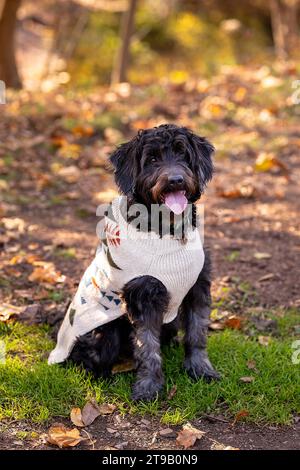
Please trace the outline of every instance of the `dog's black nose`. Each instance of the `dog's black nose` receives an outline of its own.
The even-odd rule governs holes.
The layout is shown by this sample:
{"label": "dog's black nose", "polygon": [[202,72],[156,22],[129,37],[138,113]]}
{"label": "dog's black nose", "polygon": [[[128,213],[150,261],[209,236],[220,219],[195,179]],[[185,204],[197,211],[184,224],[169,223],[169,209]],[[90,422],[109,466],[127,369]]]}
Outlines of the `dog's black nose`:
{"label": "dog's black nose", "polygon": [[183,176],[181,175],[173,175],[168,177],[168,182],[170,186],[179,186],[183,184],[184,180]]}

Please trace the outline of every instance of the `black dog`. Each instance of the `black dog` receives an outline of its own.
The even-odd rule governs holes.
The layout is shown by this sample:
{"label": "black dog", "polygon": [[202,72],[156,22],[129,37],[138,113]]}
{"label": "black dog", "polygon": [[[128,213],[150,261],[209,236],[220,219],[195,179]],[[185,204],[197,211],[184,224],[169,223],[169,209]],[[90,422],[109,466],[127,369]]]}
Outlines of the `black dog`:
{"label": "black dog", "polygon": [[[220,378],[218,374],[211,365],[206,352],[206,338],[210,312],[210,259],[206,251],[204,266],[195,284],[185,296],[179,309],[179,315],[170,323],[163,325],[163,316],[169,301],[168,291],[161,281],[151,276],[141,276],[131,280],[124,286],[122,295],[127,307],[127,314],[78,338],[69,359],[85,368],[96,376],[108,376],[111,372],[112,366],[118,361],[120,356],[127,355],[133,350],[137,368],[137,379],[133,387],[132,399],[153,399],[163,386],[162,362],[160,349],[161,343],[168,342],[177,335],[180,317],[185,333],[184,341],[185,355],[184,367],[193,380],[202,377],[208,380]],[[213,167],[211,158],[214,148],[205,138],[199,137],[187,129],[170,124],[141,131],[129,142],[121,145],[112,155],[110,159],[115,171],[115,179],[121,193],[128,197],[128,206],[122,209],[126,212],[132,204],[139,203],[143,204],[150,210],[152,204],[162,204],[165,200],[166,195],[176,191],[183,191],[188,201],[193,204],[199,199],[212,175]],[[196,224],[195,211],[193,205],[192,216],[189,221],[192,225]],[[163,223],[158,230],[163,234]]]}

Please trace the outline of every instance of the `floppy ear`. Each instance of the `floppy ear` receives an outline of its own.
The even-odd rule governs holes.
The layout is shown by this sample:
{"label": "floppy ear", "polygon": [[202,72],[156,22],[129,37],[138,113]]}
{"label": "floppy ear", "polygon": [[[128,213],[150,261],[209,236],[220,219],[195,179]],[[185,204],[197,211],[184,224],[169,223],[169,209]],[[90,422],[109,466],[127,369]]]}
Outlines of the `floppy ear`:
{"label": "floppy ear", "polygon": [[115,180],[121,192],[126,195],[133,195],[137,161],[138,136],[137,136],[128,142],[120,145],[110,157],[110,161],[114,168]]}
{"label": "floppy ear", "polygon": [[193,156],[194,162],[198,171],[199,176],[199,180],[201,192],[204,190],[208,182],[212,179],[214,168],[212,160],[212,155],[215,150],[214,146],[205,138],[196,135],[191,132],[189,138],[193,151]]}

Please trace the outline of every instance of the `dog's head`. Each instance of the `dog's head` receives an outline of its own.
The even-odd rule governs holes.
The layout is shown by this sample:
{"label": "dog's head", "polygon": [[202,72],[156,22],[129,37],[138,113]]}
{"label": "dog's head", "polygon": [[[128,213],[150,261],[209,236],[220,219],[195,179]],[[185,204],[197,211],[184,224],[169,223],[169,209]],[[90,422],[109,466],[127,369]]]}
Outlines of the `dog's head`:
{"label": "dog's head", "polygon": [[172,211],[175,206],[184,209],[185,205],[196,201],[201,195],[207,183],[212,177],[213,172],[212,155],[214,148],[205,138],[196,135],[185,127],[181,127],[171,124],[166,124],[155,128],[139,131],[138,135],[128,142],[121,145],[111,156],[110,161],[114,167],[116,182],[121,192],[135,201],[149,206],[156,203],[165,203]]}

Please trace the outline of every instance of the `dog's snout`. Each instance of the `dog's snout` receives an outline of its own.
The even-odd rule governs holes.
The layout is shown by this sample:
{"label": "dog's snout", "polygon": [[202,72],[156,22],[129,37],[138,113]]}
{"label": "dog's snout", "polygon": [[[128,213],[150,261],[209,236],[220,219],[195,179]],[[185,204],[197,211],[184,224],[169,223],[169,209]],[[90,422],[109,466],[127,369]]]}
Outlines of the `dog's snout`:
{"label": "dog's snout", "polygon": [[168,177],[168,182],[170,186],[179,186],[183,184],[184,180],[183,176],[178,174],[179,175],[173,175]]}

